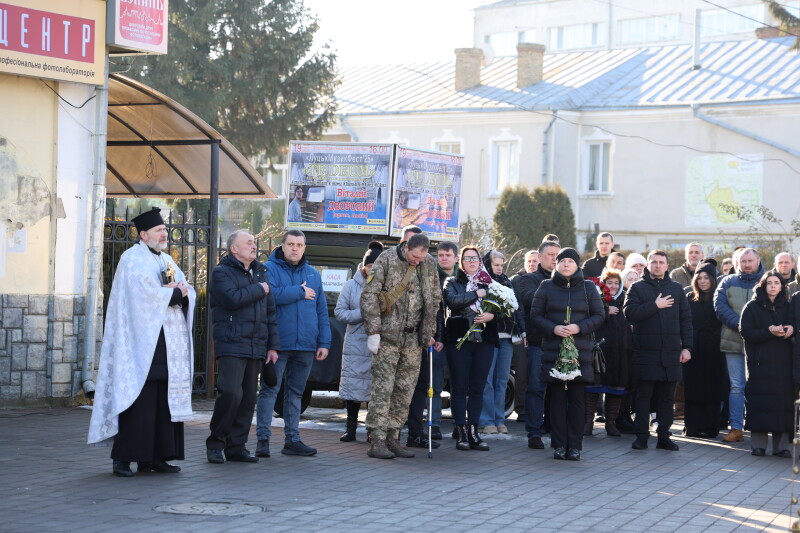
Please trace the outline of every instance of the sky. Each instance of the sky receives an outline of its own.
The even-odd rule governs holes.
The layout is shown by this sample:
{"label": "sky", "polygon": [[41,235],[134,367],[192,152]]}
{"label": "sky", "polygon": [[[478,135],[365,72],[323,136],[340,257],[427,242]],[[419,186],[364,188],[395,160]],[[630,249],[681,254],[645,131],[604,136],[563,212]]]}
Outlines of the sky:
{"label": "sky", "polygon": [[454,60],[454,48],[472,47],[473,8],[491,2],[484,0],[305,0],[304,4],[321,21],[318,36],[321,40],[328,40],[337,52],[339,67],[449,60]]}

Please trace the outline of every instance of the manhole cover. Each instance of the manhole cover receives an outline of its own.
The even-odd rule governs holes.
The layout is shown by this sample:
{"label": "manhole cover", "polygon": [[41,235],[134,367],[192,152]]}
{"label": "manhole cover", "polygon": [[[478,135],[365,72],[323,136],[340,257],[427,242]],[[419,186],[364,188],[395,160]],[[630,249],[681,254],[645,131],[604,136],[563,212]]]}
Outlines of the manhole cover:
{"label": "manhole cover", "polygon": [[263,512],[266,510],[264,506],[244,503],[218,502],[200,502],[198,503],[188,503],[161,505],[154,508],[156,511],[173,514],[194,515],[207,515],[236,516],[245,515]]}

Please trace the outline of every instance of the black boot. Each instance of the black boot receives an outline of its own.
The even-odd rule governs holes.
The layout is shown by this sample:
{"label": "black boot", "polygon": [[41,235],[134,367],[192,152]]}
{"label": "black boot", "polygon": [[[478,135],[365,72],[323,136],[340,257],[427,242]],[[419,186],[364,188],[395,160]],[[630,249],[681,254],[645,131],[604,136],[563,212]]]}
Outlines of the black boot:
{"label": "black boot", "polygon": [[356,440],[357,422],[354,421],[352,422],[348,420],[346,424],[346,429],[344,433],[340,437],[340,442],[352,442]]}
{"label": "black boot", "polygon": [[352,442],[356,440],[356,435],[358,418],[358,413],[360,406],[360,402],[348,400],[346,402],[347,413],[346,430],[340,437],[340,442]]}
{"label": "black boot", "polygon": [[130,462],[126,462],[114,460],[113,463],[113,474],[119,477],[131,477],[134,475],[130,467]]}
{"label": "black boot", "polygon": [[468,428],[468,444],[470,449],[478,450],[483,451],[489,451],[489,445],[480,438],[477,425],[470,425]]}
{"label": "black boot", "polygon": [[594,426],[595,412],[598,401],[598,393],[584,393],[585,403],[585,423],[583,435],[586,436],[592,436],[593,426]]}
{"label": "black boot", "polygon": [[605,423],[605,428],[608,436],[617,437],[622,436],[616,425],[616,421],[618,416],[620,406],[622,401],[621,397],[609,394],[606,394],[604,410],[606,422]]}
{"label": "black boot", "polygon": [[465,425],[456,425],[455,430],[458,436],[457,437],[456,449],[465,451],[471,448],[469,440],[467,426]]}

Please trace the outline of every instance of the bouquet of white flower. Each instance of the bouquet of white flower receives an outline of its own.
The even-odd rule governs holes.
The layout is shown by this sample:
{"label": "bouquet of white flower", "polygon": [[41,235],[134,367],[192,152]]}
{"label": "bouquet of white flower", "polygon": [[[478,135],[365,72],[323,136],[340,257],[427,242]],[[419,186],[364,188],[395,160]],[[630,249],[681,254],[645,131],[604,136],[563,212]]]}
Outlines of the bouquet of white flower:
{"label": "bouquet of white flower", "polygon": [[[563,381],[569,381],[581,376],[579,360],[579,352],[574,342],[572,335],[562,339],[557,360],[554,365],[549,374],[550,376]],[[566,316],[565,325],[570,325],[571,309],[568,305],[566,312]]]}
{"label": "bouquet of white flower", "polygon": [[[482,300],[480,306],[476,311],[481,312],[489,312],[495,314],[500,314],[511,317],[511,313],[518,308],[518,303],[515,295],[513,289],[505,286],[498,282],[493,280],[487,287],[487,294]],[[459,338],[456,346],[460,349],[469,337],[472,332],[484,330],[485,324],[473,324],[464,336]]]}

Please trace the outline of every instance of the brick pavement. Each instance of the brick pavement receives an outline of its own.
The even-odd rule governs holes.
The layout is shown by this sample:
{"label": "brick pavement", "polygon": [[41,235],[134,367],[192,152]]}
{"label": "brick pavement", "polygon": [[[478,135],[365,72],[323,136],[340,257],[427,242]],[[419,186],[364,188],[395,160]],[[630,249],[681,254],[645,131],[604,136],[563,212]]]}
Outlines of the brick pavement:
{"label": "brick pavement", "polygon": [[[186,456],[180,475],[143,474],[127,480],[112,476],[108,450],[84,446],[90,413],[81,409],[31,413],[27,411],[2,411],[0,419],[0,531],[16,533],[138,531],[144,530],[233,532],[394,531],[566,531],[619,532],[786,531],[789,525],[791,460],[751,457],[747,440],[736,445],[677,438],[682,450],[676,453],[653,449],[641,452],[630,450],[631,436],[614,439],[599,435],[584,440],[584,459],[580,462],[554,461],[550,450],[528,450],[521,424],[510,422],[511,436],[491,439],[491,452],[460,452],[448,437],[430,461],[422,449],[415,459],[383,461],[367,458],[363,436],[355,443],[339,443],[338,432],[302,428],[303,441],[320,449],[315,458],[281,456],[281,430],[276,431],[272,457],[255,464],[210,465],[205,460],[204,440],[207,434],[207,418],[186,425]],[[201,516],[166,514],[153,509],[158,505],[204,502],[244,503],[265,506],[265,512],[239,516]]]}

